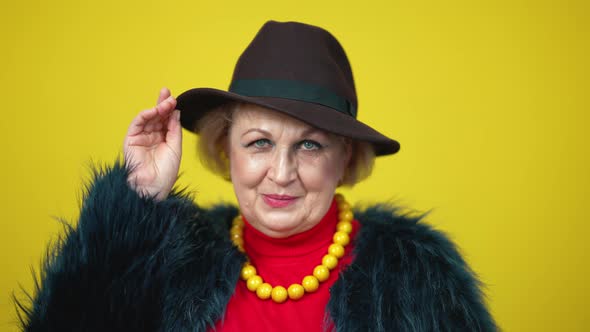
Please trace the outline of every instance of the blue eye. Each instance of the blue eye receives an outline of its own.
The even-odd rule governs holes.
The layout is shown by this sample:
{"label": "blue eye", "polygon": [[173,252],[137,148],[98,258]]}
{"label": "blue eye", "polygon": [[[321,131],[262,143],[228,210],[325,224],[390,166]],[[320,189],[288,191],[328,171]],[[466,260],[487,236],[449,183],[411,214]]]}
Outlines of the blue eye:
{"label": "blue eye", "polygon": [[272,144],[271,143],[268,139],[259,139],[249,144],[249,146],[253,146],[252,145],[257,148],[264,148]]}
{"label": "blue eye", "polygon": [[300,147],[304,150],[318,150],[322,148],[321,144],[311,140],[305,140],[300,143]]}

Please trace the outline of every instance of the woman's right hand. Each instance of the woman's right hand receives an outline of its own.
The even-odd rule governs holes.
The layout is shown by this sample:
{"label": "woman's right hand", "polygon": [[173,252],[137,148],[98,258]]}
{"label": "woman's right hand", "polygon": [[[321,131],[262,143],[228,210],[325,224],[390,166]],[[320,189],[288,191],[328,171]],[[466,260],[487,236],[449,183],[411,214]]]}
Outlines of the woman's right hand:
{"label": "woman's right hand", "polygon": [[157,105],[153,108],[140,112],[130,124],[124,143],[124,149],[125,161],[131,171],[128,177],[128,184],[142,196],[151,196],[159,200],[165,199],[170,192],[176,180],[179,169],[182,151],[182,133],[180,121],[180,112],[175,110],[176,100],[167,88],[163,88],[160,92]]}

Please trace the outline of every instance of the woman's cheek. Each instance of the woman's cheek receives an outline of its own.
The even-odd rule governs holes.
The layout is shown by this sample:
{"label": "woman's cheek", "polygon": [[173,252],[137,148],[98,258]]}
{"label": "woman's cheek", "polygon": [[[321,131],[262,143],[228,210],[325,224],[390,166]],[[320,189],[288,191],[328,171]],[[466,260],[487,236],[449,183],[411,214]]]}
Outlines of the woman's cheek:
{"label": "woman's cheek", "polygon": [[333,165],[323,162],[318,163],[308,163],[300,164],[299,175],[304,185],[308,191],[315,191],[330,190],[334,183],[337,183],[338,171]]}
{"label": "woman's cheek", "polygon": [[232,177],[232,181],[238,181],[244,185],[251,188],[254,187],[260,183],[264,177],[268,162],[264,155],[258,154],[252,154],[250,155],[239,155],[235,156],[235,162],[232,166],[234,172],[233,172],[236,177]]}

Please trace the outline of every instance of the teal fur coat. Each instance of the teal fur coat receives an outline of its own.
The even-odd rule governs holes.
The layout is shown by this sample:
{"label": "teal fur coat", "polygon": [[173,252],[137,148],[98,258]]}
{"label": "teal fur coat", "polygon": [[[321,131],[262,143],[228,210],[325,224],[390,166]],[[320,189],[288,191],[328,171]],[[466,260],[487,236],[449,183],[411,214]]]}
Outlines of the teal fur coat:
{"label": "teal fur coat", "polygon": [[[207,209],[197,207],[189,195],[177,192],[160,202],[138,196],[126,183],[127,171],[122,164],[96,171],[94,181],[87,187],[77,226],[67,226],[65,234],[50,248],[41,270],[41,279],[28,303],[16,301],[23,331],[205,331],[221,318],[237,283],[241,266],[245,258],[230,242],[228,234],[229,224],[238,211],[234,206],[223,206]],[[399,216],[393,207],[376,206],[354,213],[361,226],[355,241],[355,258],[349,267],[343,271],[330,290],[331,296],[326,310],[337,331],[496,331],[497,327],[485,306],[479,283],[454,246],[446,237],[417,218]]]}

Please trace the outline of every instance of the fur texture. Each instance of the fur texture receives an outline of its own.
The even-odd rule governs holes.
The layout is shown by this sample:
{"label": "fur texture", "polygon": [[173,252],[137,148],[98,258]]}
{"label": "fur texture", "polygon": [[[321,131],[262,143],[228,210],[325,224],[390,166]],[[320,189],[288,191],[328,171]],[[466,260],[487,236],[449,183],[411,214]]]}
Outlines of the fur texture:
{"label": "fur texture", "polygon": [[[192,199],[183,193],[173,193],[166,201],[156,202],[150,198],[142,198],[126,185],[127,171],[123,165],[117,163],[114,167],[97,171],[94,180],[86,191],[78,225],[69,228],[48,252],[35,293],[28,305],[16,301],[23,331],[205,331],[220,318],[235,288],[244,256],[232,246],[228,234],[229,224],[238,211],[235,207],[221,206],[207,210],[195,206]],[[484,304],[479,283],[448,238],[418,220],[396,215],[394,209],[382,206],[355,213],[362,226],[355,243],[355,260],[342,274],[332,288],[327,311],[337,331],[495,331],[496,327]]]}
{"label": "fur texture", "polygon": [[461,257],[452,243],[442,234],[416,218],[403,217],[395,214],[395,210],[386,206],[378,206],[354,214],[362,224],[355,246],[355,260],[341,275],[331,290],[331,298],[328,309],[338,331],[493,331],[497,329],[493,320],[486,309],[480,289],[480,283]]}

